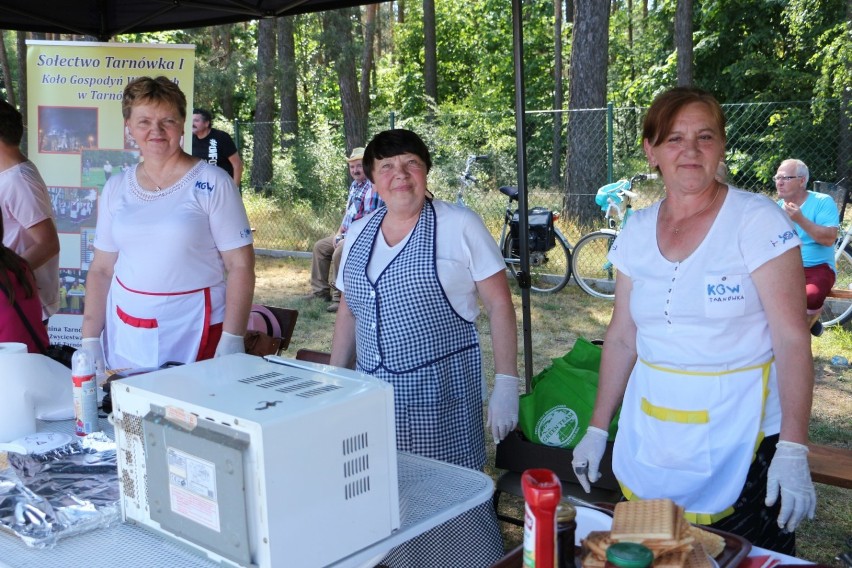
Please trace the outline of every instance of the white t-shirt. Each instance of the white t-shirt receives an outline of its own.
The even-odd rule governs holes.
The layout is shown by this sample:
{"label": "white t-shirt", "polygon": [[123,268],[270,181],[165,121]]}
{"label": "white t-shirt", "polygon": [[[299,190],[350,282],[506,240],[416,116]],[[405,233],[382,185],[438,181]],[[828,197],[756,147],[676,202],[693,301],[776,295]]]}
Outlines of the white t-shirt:
{"label": "white t-shirt", "polygon": [[102,251],[119,253],[114,273],[127,288],[145,292],[182,292],[217,285],[224,280],[224,265],[219,251],[231,250],[254,243],[249,223],[239,192],[230,176],[220,168],[199,161],[173,188],[165,188],[162,197],[147,201],[138,197],[140,190],[136,180],[136,166],[109,179],[100,198],[94,246]]}
{"label": "white t-shirt", "polygon": [[[703,241],[689,257],[679,262],[672,262],[663,257],[656,242],[656,225],[660,202],[635,213],[618,236],[609,254],[610,261],[633,282],[629,309],[637,328],[637,354],[643,360],[666,367],[697,371],[714,371],[739,368],[767,362],[772,356],[772,344],[765,312],[750,274],[764,263],[801,244],[787,215],[766,196],[746,192],[730,187],[717,217]],[[768,434],[780,424],[780,404],[773,372],[764,425]]]}
{"label": "white t-shirt", "polygon": [[[433,199],[436,216],[436,257],[438,277],[452,306],[461,317],[473,322],[479,313],[476,291],[476,282],[484,280],[505,268],[504,260],[497,244],[479,216],[470,209]],[[369,278],[374,281],[399,252],[410,237],[410,233],[393,247],[389,247],[380,231],[367,269]],[[374,212],[354,222],[348,231],[335,286],[344,292],[343,270],[351,247]]]}
{"label": "white t-shirt", "polygon": [[[52,203],[45,184],[34,164],[28,160],[0,172],[0,206],[2,210],[4,229],[3,244],[20,255],[35,242],[27,233],[28,229],[45,220],[53,217]],[[58,254],[34,271],[40,299],[42,303],[44,320],[59,309],[59,256]]]}

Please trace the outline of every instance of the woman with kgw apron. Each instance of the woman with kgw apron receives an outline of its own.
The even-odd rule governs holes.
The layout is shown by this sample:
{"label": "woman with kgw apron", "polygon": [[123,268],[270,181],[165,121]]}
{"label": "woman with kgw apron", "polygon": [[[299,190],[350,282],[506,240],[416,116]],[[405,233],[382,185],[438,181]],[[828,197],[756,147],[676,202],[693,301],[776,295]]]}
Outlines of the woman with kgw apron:
{"label": "woman with kgw apron", "polygon": [[[336,286],[343,294],[337,316],[331,358],[333,365],[346,366],[355,358],[359,371],[381,378],[394,386],[397,449],[479,470],[486,460],[483,421],[483,379],[479,339],[474,322],[479,312],[477,299],[481,299],[490,322],[496,377],[488,408],[488,424],[495,443],[503,439],[517,424],[518,402],[517,339],[516,321],[502,255],[480,218],[468,209],[432,199],[427,189],[427,174],[431,166],[430,152],[416,134],[405,129],[380,132],[365,148],[363,168],[386,205],[352,224],[348,232]],[[492,504],[488,502],[394,549],[380,564],[393,567],[463,566],[467,568],[487,567],[503,556],[502,538]]]}
{"label": "woman with kgw apron", "polygon": [[177,86],[165,77],[141,77],[130,82],[124,90],[122,108],[128,133],[136,142],[144,161],[109,179],[99,200],[94,257],[87,275],[82,348],[93,354],[100,372],[104,366],[111,369],[157,367],[170,360],[186,363],[244,351],[243,341],[254,288],[254,253],[248,219],[236,186],[227,174],[184,152],[181,146],[186,117],[186,98]]}
{"label": "woman with kgw apron", "polygon": [[622,402],[612,467],[627,499],[668,497],[683,506],[690,520],[739,534],[757,545],[793,555],[795,544],[793,530],[806,515],[813,519],[816,500],[807,460],[807,437],[813,385],[813,365],[804,313],[803,274],[798,240],[787,218],[767,196],[744,192],[714,179],[725,150],[725,117],[719,104],[708,92],[677,87],[658,96],[647,113],[643,128],[644,148],[651,167],[660,172],[665,186],[665,199],[635,214],[614,243],[608,257],[617,268],[615,309],[605,337],[598,395],[589,430],[574,450],[573,467],[584,488],[598,479],[610,418]]}

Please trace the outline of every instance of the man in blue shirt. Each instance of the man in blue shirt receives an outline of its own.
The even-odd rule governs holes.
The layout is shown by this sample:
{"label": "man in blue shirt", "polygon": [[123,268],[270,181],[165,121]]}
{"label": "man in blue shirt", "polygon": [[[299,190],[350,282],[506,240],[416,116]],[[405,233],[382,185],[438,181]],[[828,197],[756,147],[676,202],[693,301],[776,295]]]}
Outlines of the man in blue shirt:
{"label": "man in blue shirt", "polygon": [[311,281],[312,292],[307,299],[323,299],[332,303],[327,307],[327,312],[337,312],[341,294],[333,285],[336,279],[343,250],[343,240],[351,223],[384,205],[381,199],[364,173],[362,162],[364,147],[354,148],[347,160],[350,174],[353,179],[349,189],[349,195],[345,215],[336,234],[319,240],[314,244],[312,260]]}
{"label": "man in blue shirt", "polygon": [[839,225],[839,214],[835,202],[829,195],[807,190],[809,171],[803,161],[795,159],[783,160],[779,166],[774,179],[779,198],[778,203],[789,215],[802,242],[801,252],[805,269],[808,321],[812,334],[819,336],[822,332],[822,324],[818,321],[823,304],[835,281],[836,271],[834,256],[834,247]]}

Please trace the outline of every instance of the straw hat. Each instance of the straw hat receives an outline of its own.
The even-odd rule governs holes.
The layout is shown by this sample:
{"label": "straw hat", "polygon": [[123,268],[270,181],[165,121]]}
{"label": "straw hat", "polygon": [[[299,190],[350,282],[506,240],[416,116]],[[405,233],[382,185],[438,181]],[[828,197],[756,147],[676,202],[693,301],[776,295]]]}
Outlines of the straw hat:
{"label": "straw hat", "polygon": [[365,149],[364,147],[357,147],[352,150],[350,157],[346,158],[347,162],[353,162],[358,160],[362,160],[364,155]]}

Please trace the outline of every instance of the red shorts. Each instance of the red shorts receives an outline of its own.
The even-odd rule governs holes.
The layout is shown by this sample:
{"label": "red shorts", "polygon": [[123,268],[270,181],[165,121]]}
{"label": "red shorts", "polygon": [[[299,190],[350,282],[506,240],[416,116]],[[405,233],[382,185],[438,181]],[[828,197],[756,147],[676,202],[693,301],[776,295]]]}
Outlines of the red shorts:
{"label": "red shorts", "polygon": [[835,282],[836,274],[826,262],[819,265],[804,268],[806,283],[807,309],[812,311],[821,309],[825,299],[830,292]]}

